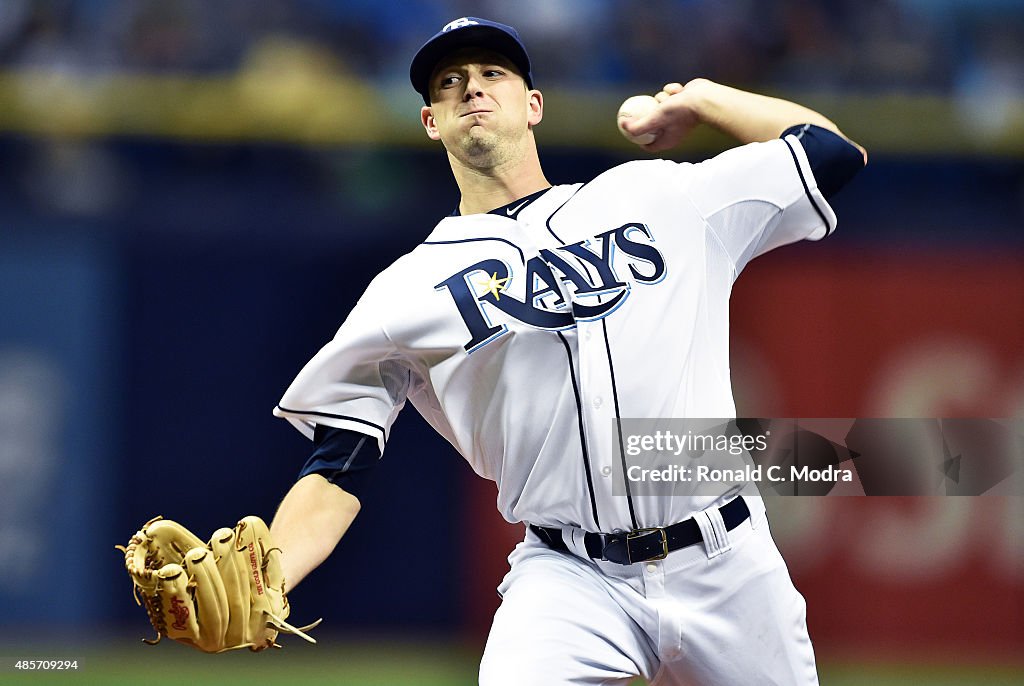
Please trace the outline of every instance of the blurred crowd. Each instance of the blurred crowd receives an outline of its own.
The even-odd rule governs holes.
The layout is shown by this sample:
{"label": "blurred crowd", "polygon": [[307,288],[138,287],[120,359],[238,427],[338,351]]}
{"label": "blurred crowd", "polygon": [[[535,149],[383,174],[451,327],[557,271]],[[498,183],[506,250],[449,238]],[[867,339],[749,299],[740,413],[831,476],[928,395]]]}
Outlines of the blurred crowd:
{"label": "blurred crowd", "polygon": [[946,94],[1024,94],[1024,2],[1017,0],[596,0],[297,0],[0,0],[0,68],[40,67],[87,74],[113,71],[216,74],[237,72],[266,56],[267,46],[298,45],[329,60],[333,68],[359,79],[384,83],[404,81],[409,59],[428,34],[453,18],[474,14],[512,23],[520,30],[534,57],[538,84],[577,84],[659,83],[669,78],[682,80],[699,75],[734,84],[876,93],[894,90]]}

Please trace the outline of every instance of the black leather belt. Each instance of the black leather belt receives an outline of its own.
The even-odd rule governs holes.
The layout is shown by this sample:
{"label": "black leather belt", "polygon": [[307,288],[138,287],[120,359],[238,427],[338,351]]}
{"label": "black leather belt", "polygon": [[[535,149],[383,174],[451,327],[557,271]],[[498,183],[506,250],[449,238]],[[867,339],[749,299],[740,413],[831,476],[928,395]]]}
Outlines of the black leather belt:
{"label": "black leather belt", "polygon": [[[693,517],[664,528],[644,528],[620,534],[585,533],[584,541],[587,552],[591,558],[625,565],[652,560],[663,559],[671,552],[703,541],[699,526]],[[738,497],[718,509],[728,530],[732,530],[749,518],[750,512],[743,498]],[[530,529],[542,539],[551,549],[570,552],[562,537],[562,529],[530,525]]]}

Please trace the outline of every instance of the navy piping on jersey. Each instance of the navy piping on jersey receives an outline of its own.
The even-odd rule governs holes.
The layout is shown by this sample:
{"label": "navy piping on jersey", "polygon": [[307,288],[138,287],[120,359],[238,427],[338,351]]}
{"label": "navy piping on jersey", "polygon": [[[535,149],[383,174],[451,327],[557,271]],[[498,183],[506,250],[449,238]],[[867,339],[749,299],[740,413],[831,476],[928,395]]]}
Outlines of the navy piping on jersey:
{"label": "navy piping on jersey", "polygon": [[[628,507],[633,528],[637,530],[638,526],[629,483],[625,476],[627,472],[625,461],[625,452],[622,443],[621,418],[613,364],[605,319],[601,320],[603,329],[609,366],[616,420],[619,431],[620,451],[620,459],[622,460],[623,474]],[[557,240],[561,243],[562,239],[557,235],[551,227],[551,221],[555,214],[560,210],[581,190],[588,184],[584,183],[561,205],[549,216],[546,225],[549,232]],[[573,377],[573,386],[578,408],[581,413],[580,400],[576,384],[575,377]],[[571,361],[571,353],[567,341],[559,334],[565,345]],[[587,463],[588,487],[590,476],[589,457]],[[583,437],[582,413],[580,418],[581,440]],[[595,504],[595,520],[597,519],[596,508]],[[584,452],[586,448],[584,441]]]}
{"label": "navy piping on jersey", "polygon": [[576,194],[584,188],[589,182],[587,182],[578,187],[569,198],[553,211],[546,221],[546,227],[550,234],[560,243],[564,243],[561,238],[557,236],[551,227],[551,221],[555,214],[563,208],[568,202],[574,198]]}
{"label": "navy piping on jersey", "polygon": [[366,420],[350,416],[317,411],[302,411],[290,409],[278,405],[278,409],[282,412],[291,414],[317,416],[344,420],[351,421],[369,426],[379,431],[383,434],[385,433],[384,428]]}
{"label": "navy piping on jersey", "polygon": [[506,239],[498,237],[480,237],[476,238],[472,238],[442,241],[424,241],[421,245],[446,245],[464,243],[483,241],[497,241],[502,242],[516,249],[519,254],[520,258],[524,265],[526,262],[524,254],[521,248],[510,241]]}
{"label": "navy piping on jersey", "polygon": [[823,223],[826,229],[826,236],[831,235],[834,229],[829,224],[823,212],[815,201],[810,191],[802,170],[796,153],[789,141],[783,138],[790,152],[806,195],[809,201]]}
{"label": "navy piping on jersey", "polygon": [[601,322],[604,338],[609,368],[618,437],[623,478],[628,507],[632,524],[634,530],[639,528],[635,513],[629,480],[626,476],[628,472],[625,460],[625,452],[622,435],[621,416],[612,356],[607,328],[606,319],[602,318]]}
{"label": "navy piping on jersey", "polygon": [[564,347],[568,358],[569,369],[576,405],[582,452],[589,494],[591,502],[593,515],[597,529],[601,529],[593,483],[588,447],[584,427],[581,399],[576,380],[576,375],[571,348],[567,340],[561,332],[556,332]]}

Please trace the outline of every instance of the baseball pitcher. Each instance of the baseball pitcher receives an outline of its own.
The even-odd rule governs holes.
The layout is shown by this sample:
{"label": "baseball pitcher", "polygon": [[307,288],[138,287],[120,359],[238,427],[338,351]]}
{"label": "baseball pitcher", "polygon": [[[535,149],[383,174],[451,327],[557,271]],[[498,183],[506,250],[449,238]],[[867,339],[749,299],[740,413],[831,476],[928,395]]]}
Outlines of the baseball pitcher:
{"label": "baseball pitcher", "polygon": [[[462,197],[456,209],[438,222],[420,245],[376,276],[335,335],[301,370],[274,410],[312,440],[312,454],[273,520],[264,548],[281,572],[274,588],[294,587],[329,555],[358,514],[360,489],[385,451],[392,423],[408,401],[480,474],[498,485],[497,507],[508,521],[524,523],[524,540],[514,550],[480,668],[480,684],[626,684],[639,675],[656,684],[816,684],[818,678],[805,620],[805,606],[771,537],[762,502],[735,487],[684,497],[634,497],[615,464],[623,458],[611,428],[622,418],[734,418],[729,365],[728,305],[731,287],[749,260],[789,242],[824,239],[837,225],[828,200],[866,164],[866,153],[824,116],[794,103],[744,92],[703,79],[665,85],[647,112],[619,122],[625,134],[651,153],[672,149],[702,124],[724,132],[742,144],[698,165],[657,159],[629,162],[582,183],[552,186],[544,175],[533,133],[544,117],[544,96],[535,87],[528,51],[512,26],[468,16],[448,23],[415,54],[410,71],[412,86],[424,98],[419,117],[426,135],[443,146]],[[263,608],[270,627],[259,646],[272,645],[277,630],[305,631],[287,624],[279,606]]]}

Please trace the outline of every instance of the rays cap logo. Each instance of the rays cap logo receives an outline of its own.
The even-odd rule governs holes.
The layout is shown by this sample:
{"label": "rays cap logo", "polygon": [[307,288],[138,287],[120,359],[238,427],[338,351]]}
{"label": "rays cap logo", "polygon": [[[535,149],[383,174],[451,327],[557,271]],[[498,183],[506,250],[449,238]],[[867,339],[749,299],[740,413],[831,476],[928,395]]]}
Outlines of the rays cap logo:
{"label": "rays cap logo", "polygon": [[423,98],[425,104],[430,105],[429,82],[434,69],[440,60],[455,50],[467,47],[478,47],[492,50],[508,58],[519,70],[528,87],[533,88],[532,68],[526,49],[515,29],[507,25],[475,17],[463,17],[448,23],[419,49],[412,61],[410,68],[410,79],[414,88]]}

